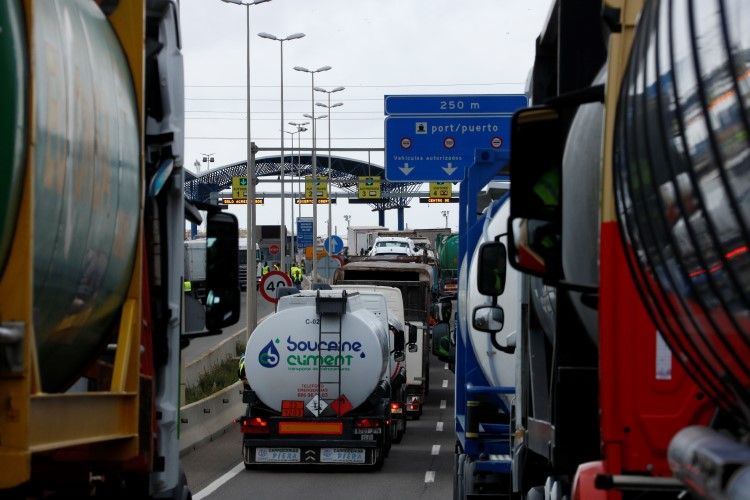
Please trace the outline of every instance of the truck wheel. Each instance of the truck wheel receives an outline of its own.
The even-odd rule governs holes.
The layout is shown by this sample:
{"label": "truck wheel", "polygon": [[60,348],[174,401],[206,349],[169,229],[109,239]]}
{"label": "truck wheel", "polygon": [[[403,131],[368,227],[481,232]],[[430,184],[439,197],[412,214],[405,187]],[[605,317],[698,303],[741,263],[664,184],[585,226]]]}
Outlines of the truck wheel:
{"label": "truck wheel", "polygon": [[464,498],[464,475],[466,456],[465,454],[456,454],[454,461],[453,488],[453,500],[460,500]]}

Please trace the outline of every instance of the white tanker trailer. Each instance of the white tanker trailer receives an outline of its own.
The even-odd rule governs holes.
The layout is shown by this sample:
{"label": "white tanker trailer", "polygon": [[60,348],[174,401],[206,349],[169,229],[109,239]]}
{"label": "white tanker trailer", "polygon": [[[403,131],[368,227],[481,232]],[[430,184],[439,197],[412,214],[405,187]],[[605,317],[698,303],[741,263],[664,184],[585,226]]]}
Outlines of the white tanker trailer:
{"label": "white tanker trailer", "polygon": [[[390,411],[389,332],[386,324],[372,312],[359,294],[340,290],[316,290],[280,297],[277,312],[256,327],[248,342],[245,354],[245,370],[250,388],[245,390],[243,400],[247,405],[246,414],[238,420],[243,437],[243,459],[246,466],[270,464],[340,464],[381,466],[391,446]],[[402,331],[394,341],[393,356],[402,357],[404,340]]]}

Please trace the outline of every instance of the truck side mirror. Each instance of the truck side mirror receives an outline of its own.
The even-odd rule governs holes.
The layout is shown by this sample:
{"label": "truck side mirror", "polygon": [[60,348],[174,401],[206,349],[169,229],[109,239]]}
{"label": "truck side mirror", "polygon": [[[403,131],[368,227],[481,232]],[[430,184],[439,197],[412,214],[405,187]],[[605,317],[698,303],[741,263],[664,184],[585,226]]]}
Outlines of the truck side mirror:
{"label": "truck side mirror", "polygon": [[504,291],[506,276],[507,259],[506,248],[504,244],[500,242],[489,242],[481,245],[479,252],[479,265],[477,271],[478,292],[483,295],[496,296],[501,295]]}
{"label": "truck side mirror", "polygon": [[[417,336],[418,334],[416,325],[409,324],[408,329],[409,327],[408,339],[408,343],[411,345],[416,345],[417,341]],[[410,348],[410,352],[417,352],[415,351],[411,351],[411,349]]]}
{"label": "truck side mirror", "polygon": [[211,332],[215,332],[221,328],[235,324],[240,318],[240,298],[238,260],[239,243],[238,224],[237,218],[231,214],[223,212],[209,212],[207,218],[207,250],[206,255],[207,263],[206,329]]}
{"label": "truck side mirror", "polygon": [[[566,137],[564,121],[558,108],[546,106],[537,106],[517,111],[514,115],[511,124],[511,135],[513,139],[513,147],[510,154],[511,177],[513,181],[511,196],[508,250],[510,264],[520,271],[544,278],[551,283],[561,279],[561,251],[562,203],[562,169],[564,146]],[[545,147],[539,148],[538,137],[546,137]]]}
{"label": "truck side mirror", "polygon": [[503,329],[504,323],[504,312],[503,307],[487,305],[485,306],[479,306],[474,309],[472,320],[473,327],[477,330],[490,333],[496,333]]}
{"label": "truck side mirror", "polygon": [[398,330],[394,328],[391,328],[394,337],[393,342],[395,352],[403,352],[405,347],[405,338],[403,330]]}

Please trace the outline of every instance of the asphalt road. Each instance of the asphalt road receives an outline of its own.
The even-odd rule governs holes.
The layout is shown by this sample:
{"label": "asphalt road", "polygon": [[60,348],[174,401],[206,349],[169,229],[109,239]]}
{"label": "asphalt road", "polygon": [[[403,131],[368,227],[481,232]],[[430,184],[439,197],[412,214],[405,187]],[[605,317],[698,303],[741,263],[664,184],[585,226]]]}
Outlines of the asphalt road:
{"label": "asphalt road", "polygon": [[241,434],[234,428],[184,457],[182,461],[194,499],[239,499],[250,498],[284,500],[351,499],[403,500],[452,498],[452,479],[455,441],[454,426],[454,379],[446,364],[431,357],[431,384],[421,419],[408,421],[406,433],[401,443],[395,443],[381,471],[366,471],[336,467],[305,467],[245,470],[241,456]]}

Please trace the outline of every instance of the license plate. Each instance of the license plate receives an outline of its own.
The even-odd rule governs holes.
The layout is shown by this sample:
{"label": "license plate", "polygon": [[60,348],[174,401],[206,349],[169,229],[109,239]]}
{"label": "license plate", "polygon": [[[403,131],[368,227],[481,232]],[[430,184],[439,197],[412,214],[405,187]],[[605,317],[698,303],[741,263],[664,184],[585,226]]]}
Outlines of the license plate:
{"label": "license plate", "polygon": [[321,448],[320,462],[325,463],[365,463],[365,450],[363,449]]}
{"label": "license plate", "polygon": [[277,463],[300,462],[300,448],[256,448],[255,457],[256,462],[263,463]]}

